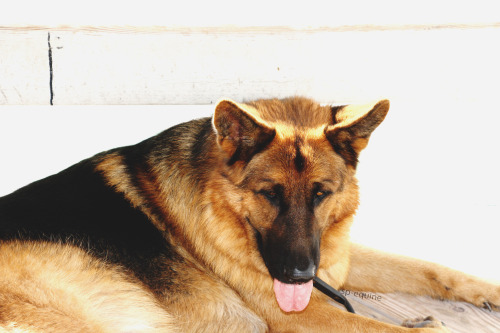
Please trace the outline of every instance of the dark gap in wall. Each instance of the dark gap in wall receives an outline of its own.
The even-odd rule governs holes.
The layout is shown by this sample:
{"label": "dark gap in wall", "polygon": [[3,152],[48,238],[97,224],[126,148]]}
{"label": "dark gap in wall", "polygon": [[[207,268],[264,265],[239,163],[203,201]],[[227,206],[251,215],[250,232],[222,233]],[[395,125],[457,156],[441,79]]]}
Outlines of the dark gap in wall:
{"label": "dark gap in wall", "polygon": [[53,69],[52,50],[50,37],[50,32],[48,32],[48,50],[49,66],[50,76],[49,80],[50,98],[50,105],[53,105],[54,92],[53,89]]}

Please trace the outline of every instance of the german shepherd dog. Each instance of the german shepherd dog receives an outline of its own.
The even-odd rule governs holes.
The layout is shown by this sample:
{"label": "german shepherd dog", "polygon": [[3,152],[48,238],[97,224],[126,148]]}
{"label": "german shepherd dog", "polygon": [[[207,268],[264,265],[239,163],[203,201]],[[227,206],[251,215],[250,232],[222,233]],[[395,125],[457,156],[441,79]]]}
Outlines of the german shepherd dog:
{"label": "german shepherd dog", "polygon": [[386,99],[369,105],[324,106],[305,98],[294,97],[286,99],[262,100],[244,103],[224,99],[217,104],[213,117],[180,124],[138,144],[100,153],[57,174],[33,183],[0,199],[0,331],[13,332],[408,332],[447,332],[447,328],[433,318],[409,321],[398,327],[346,312],[329,304],[328,298],[312,287],[315,275],[335,288],[376,292],[400,292],[463,301],[500,310],[500,287],[438,265],[378,252],[350,243],[349,231],[358,202],[358,188],[355,173],[359,153],[365,147],[372,132],[384,119],[390,106]]}

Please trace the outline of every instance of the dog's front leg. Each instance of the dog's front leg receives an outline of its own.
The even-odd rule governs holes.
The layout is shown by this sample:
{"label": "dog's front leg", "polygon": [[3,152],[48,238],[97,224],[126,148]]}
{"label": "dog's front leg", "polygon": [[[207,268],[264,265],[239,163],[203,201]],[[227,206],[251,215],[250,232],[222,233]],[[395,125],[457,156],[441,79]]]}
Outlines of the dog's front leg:
{"label": "dog's front leg", "polygon": [[378,321],[373,319],[350,313],[335,307],[328,303],[325,298],[316,294],[309,305],[303,312],[295,313],[284,313],[274,308],[268,309],[267,318],[269,328],[269,332],[289,332],[300,333],[304,332],[359,333],[381,333],[385,332],[398,333],[449,333],[450,331],[439,321],[431,317],[418,319],[405,322],[404,326],[398,326]]}
{"label": "dog's front leg", "polygon": [[387,293],[394,292],[401,292],[416,295],[426,295],[436,298],[463,301],[471,303],[479,307],[486,307],[500,312],[500,285],[486,282],[480,279],[440,265],[411,258],[385,253],[364,247],[356,244],[352,244],[350,269],[347,279],[342,287],[346,289]]}

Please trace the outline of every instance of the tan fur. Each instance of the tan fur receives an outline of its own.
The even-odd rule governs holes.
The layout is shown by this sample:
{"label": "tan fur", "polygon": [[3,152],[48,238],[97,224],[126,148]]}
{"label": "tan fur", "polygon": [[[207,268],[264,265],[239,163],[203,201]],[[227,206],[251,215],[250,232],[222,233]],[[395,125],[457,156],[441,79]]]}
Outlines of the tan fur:
{"label": "tan fur", "polygon": [[352,251],[349,276],[344,284],[345,289],[372,291],[389,293],[394,292],[401,292],[416,295],[428,295],[435,298],[469,302],[479,307],[484,307],[486,302],[492,305],[500,305],[500,286],[492,284],[477,278],[440,265],[402,256],[380,252],[355,244]]}
{"label": "tan fur", "polygon": [[9,242],[0,245],[0,328],[9,332],[17,329],[32,332],[155,332],[159,331],[174,332],[172,317],[161,308],[148,291],[118,268],[97,261],[78,248],[62,245],[45,243]]}
{"label": "tan fur", "polygon": [[[287,195],[298,200],[310,192],[312,183],[321,183],[332,194],[314,209],[314,226],[321,234],[320,260],[317,275],[333,287],[378,292],[399,292],[468,301],[481,307],[487,301],[495,310],[500,303],[500,287],[440,266],[416,260],[381,253],[350,243],[349,232],[359,199],[355,169],[357,154],[366,147],[371,133],[383,120],[390,104],[385,100],[367,105],[341,107],[333,114],[331,108],[304,98],[290,98],[239,103],[223,99],[218,103],[211,125],[214,132],[201,143],[196,138],[202,120],[192,122],[174,134],[168,147],[158,147],[146,156],[143,163],[131,169],[119,150],[94,156],[95,169],[114,190],[122,194],[132,206],[142,211],[172,247],[177,259],[169,261],[168,269],[157,273],[169,281],[169,290],[147,286],[123,267],[95,258],[80,247],[44,242],[25,242],[17,241],[0,243],[0,332],[30,331],[57,332],[67,331],[118,332],[122,331],[195,332],[448,332],[437,320],[408,321],[406,326],[415,326],[424,321],[421,328],[398,327],[345,312],[330,305],[324,295],[315,290],[305,311],[286,313],[279,308],[273,290],[273,279],[257,245],[257,234],[264,235],[272,229],[278,233],[301,231],[284,229],[274,224],[280,211],[259,192],[272,190],[272,184],[280,184]],[[193,167],[192,150],[201,150],[204,158],[199,166]],[[297,155],[304,157],[297,163]]]}

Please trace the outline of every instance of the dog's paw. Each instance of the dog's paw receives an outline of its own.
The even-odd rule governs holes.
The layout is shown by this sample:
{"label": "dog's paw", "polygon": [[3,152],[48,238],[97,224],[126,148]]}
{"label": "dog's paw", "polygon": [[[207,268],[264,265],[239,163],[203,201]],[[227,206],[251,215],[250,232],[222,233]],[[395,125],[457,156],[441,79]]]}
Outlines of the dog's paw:
{"label": "dog's paw", "polygon": [[478,307],[481,307],[490,311],[500,312],[500,286],[485,285],[489,288],[482,288],[474,289],[474,292],[471,292],[472,295],[468,298],[464,297],[466,301],[470,302]]}
{"label": "dog's paw", "polygon": [[431,316],[427,316],[429,317],[420,317],[415,319],[411,319],[405,320],[402,324],[403,327],[412,328],[433,328],[440,329],[435,331],[437,332],[450,332],[446,327],[446,325],[442,322],[438,320]]}
{"label": "dog's paw", "polygon": [[483,302],[483,308],[484,308],[490,311],[490,312],[494,311],[496,312],[500,312],[500,306],[492,303],[488,301],[484,301],[486,302]]}

